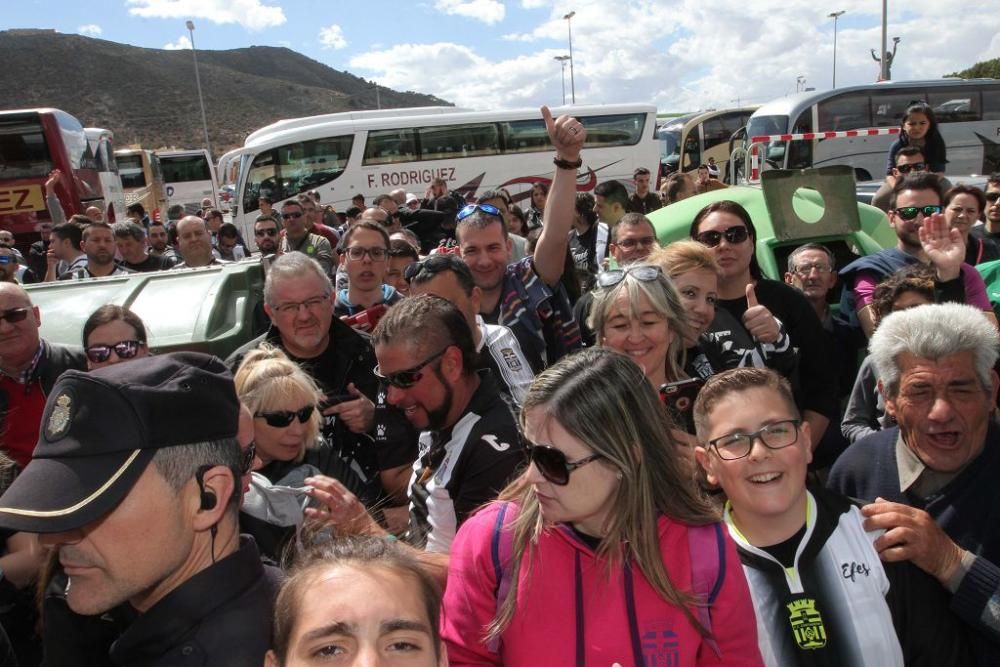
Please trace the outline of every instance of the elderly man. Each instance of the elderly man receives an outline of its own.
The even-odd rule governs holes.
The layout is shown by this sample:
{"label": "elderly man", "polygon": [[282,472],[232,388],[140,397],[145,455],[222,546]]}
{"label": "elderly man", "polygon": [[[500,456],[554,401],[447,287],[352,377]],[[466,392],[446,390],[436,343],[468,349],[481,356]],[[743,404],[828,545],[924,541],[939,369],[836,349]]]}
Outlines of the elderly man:
{"label": "elderly man", "polygon": [[515,263],[511,261],[513,248],[503,216],[496,208],[482,204],[465,206],[458,214],[457,236],[461,257],[469,267],[476,283],[482,292],[480,311],[487,323],[505,325],[512,330],[534,367],[546,367],[580,346],[580,333],[565,289],[560,282],[565,264],[568,236],[573,220],[577,169],[582,162],[580,153],[586,138],[586,131],[576,119],[566,115],[554,120],[548,107],[542,107],[542,116],[556,153],[554,160],[556,168],[545,211],[543,230],[533,255]]}
{"label": "elderly man", "polygon": [[[0,528],[40,534],[40,543],[54,550],[67,580],[63,593],[69,611],[82,616],[98,616],[125,607],[137,614],[110,648],[110,662],[117,664],[167,665],[182,662],[217,665],[260,664],[268,646],[275,596],[280,574],[276,568],[262,566],[254,540],[239,536],[238,519],[243,459],[237,439],[239,406],[231,374],[218,359],[198,353],[174,353],[109,367],[90,373],[68,371],[55,385],[44,408],[40,441],[31,462],[0,499]],[[63,637],[51,632],[45,639],[58,643]]]}
{"label": "elderly man", "polygon": [[46,396],[50,393],[57,378],[68,369],[86,370],[87,364],[82,349],[58,345],[44,341],[39,337],[40,315],[39,308],[33,305],[27,292],[19,286],[11,283],[0,283],[0,431],[3,451],[21,466],[26,465],[38,440],[38,430]]}
{"label": "elderly man", "polygon": [[863,508],[867,530],[883,529],[887,532],[874,544],[885,561],[909,560],[935,578],[952,593],[951,608],[974,630],[973,639],[981,664],[998,664],[1000,657],[1000,617],[996,610],[1000,595],[1000,500],[996,488],[1000,473],[1000,428],[993,418],[999,380],[993,368],[998,357],[996,328],[975,308],[958,304],[924,305],[891,314],[880,323],[871,339],[870,350],[887,412],[899,426],[880,431],[852,445],[832,467],[829,486],[848,496],[873,501]]}
{"label": "elderly man", "polygon": [[226,263],[215,256],[211,242],[211,238],[207,224],[201,217],[191,215],[183,218],[176,224],[178,252],[184,260],[172,268],[176,269],[193,268],[221,265]]}
{"label": "elderly man", "polygon": [[122,266],[132,271],[139,272],[150,272],[164,270],[172,267],[174,262],[166,257],[158,256],[148,252],[147,237],[146,231],[141,224],[130,221],[115,223],[112,228],[118,251],[122,258]]}
{"label": "elderly man", "polygon": [[[285,229],[285,234],[281,241],[279,253],[300,252],[316,260],[328,276],[332,273],[334,265],[332,245],[327,239],[320,235],[309,232],[305,209],[308,205],[301,202],[297,199],[290,199],[283,203],[281,209],[281,216]],[[314,209],[316,203],[311,202]]]}
{"label": "elderly man", "polygon": [[[388,494],[404,498],[409,468],[416,455],[409,440],[401,439],[399,451],[391,447],[374,448],[371,436],[374,432],[374,403],[378,386],[371,371],[377,363],[368,339],[334,316],[334,293],[331,281],[319,263],[301,253],[294,252],[277,257],[269,270],[264,289],[264,309],[271,322],[269,331],[236,351],[226,362],[236,371],[246,353],[264,343],[279,347],[314,379],[327,397],[324,413],[323,435],[336,445],[340,457],[357,473],[365,489],[361,499],[368,507],[374,507]],[[314,461],[307,450],[305,462],[312,463],[325,473],[329,470],[321,461]],[[397,410],[392,423],[406,423]]]}
{"label": "elderly man", "polygon": [[420,457],[414,464],[409,490],[410,506],[409,543],[433,553],[446,554],[462,522],[480,506],[496,497],[523,464],[523,453],[516,423],[489,372],[477,373],[479,364],[472,332],[461,312],[445,299],[430,295],[410,296],[390,310],[373,332],[378,377],[387,385],[387,402],[402,409],[411,423],[420,431]]}

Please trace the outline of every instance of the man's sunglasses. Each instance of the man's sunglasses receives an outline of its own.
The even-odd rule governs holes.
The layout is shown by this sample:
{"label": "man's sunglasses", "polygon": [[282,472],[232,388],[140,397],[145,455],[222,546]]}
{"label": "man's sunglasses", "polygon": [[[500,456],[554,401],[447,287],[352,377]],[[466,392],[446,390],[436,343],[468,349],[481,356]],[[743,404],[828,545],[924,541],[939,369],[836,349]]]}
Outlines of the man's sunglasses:
{"label": "man's sunglasses", "polygon": [[[0,265],[14,264],[18,263],[15,257],[11,255],[0,255]],[[1,244],[0,243],[0,247],[8,247]]]}
{"label": "man's sunglasses", "polygon": [[914,220],[921,212],[924,216],[928,216],[941,213],[943,207],[939,205],[928,205],[920,207],[913,206],[905,207],[900,207],[893,209],[894,213],[903,220],[908,221]]}
{"label": "man's sunglasses", "polygon": [[293,212],[291,213],[282,213],[281,216],[284,220],[301,218],[304,214],[301,212]]}
{"label": "man's sunglasses", "polygon": [[306,423],[312,416],[315,409],[315,405],[308,405],[296,411],[284,411],[262,412],[256,413],[254,417],[264,419],[269,426],[276,428],[284,428],[290,426],[296,417],[301,424]]}
{"label": "man's sunglasses", "polygon": [[562,451],[550,446],[533,444],[525,439],[529,461],[534,464],[544,478],[555,485],[564,486],[568,484],[570,475],[573,471],[593,461],[603,458],[602,454],[596,454],[570,462]]}
{"label": "man's sunglasses", "polygon": [[622,282],[627,275],[631,275],[636,279],[643,282],[651,282],[657,280],[663,275],[662,270],[659,266],[644,264],[623,269],[615,269],[602,272],[597,277],[597,285],[601,288],[605,288],[612,287]]}
{"label": "man's sunglasses", "polygon": [[252,470],[254,460],[256,456],[256,448],[255,441],[251,441],[246,449],[241,454],[241,472],[245,475],[250,474]]}
{"label": "man's sunglasses", "polygon": [[432,362],[443,356],[450,346],[446,347],[418,365],[411,368],[396,372],[383,375],[380,371],[380,367],[376,366],[373,372],[377,379],[390,385],[402,389],[407,389],[415,385],[423,376],[422,369]]}
{"label": "man's sunglasses", "polygon": [[745,242],[749,237],[749,232],[747,227],[743,225],[737,225],[726,229],[722,232],[716,231],[707,231],[697,234],[695,238],[698,242],[708,247],[713,248],[719,246],[723,237],[731,246]]}
{"label": "man's sunglasses", "polygon": [[255,230],[255,236],[260,237],[267,236],[272,237],[277,235],[277,229],[271,228],[267,228],[265,229],[261,229]]}
{"label": "man's sunglasses", "polygon": [[109,359],[112,351],[122,360],[134,358],[146,343],[136,340],[124,340],[111,345],[95,345],[87,347],[85,351],[89,360],[94,363],[103,363]]}
{"label": "man's sunglasses", "polygon": [[18,323],[26,319],[29,309],[27,308],[18,308],[0,312],[0,321],[6,320],[8,323],[13,324]]}
{"label": "man's sunglasses", "polygon": [[1000,191],[991,191],[985,193],[985,197],[988,202],[994,203],[1000,200]]}
{"label": "man's sunglasses", "polygon": [[920,172],[925,171],[927,167],[926,163],[922,162],[918,162],[909,164],[899,165],[895,168],[901,173],[904,174],[908,174],[912,171]]}
{"label": "man's sunglasses", "polygon": [[460,221],[472,215],[478,211],[481,211],[489,215],[502,217],[500,210],[496,207],[489,204],[470,204],[466,206],[457,214],[456,219]]}

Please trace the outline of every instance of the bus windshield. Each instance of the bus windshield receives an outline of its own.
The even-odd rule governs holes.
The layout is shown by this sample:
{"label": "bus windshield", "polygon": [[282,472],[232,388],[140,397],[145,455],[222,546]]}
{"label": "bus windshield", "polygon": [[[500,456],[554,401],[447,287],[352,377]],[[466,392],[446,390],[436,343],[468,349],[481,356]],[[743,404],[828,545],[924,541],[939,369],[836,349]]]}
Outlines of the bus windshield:
{"label": "bus windshield", "polygon": [[200,181],[212,181],[212,176],[210,166],[208,161],[204,155],[190,155],[188,156],[160,156],[161,167],[165,182],[170,183]]}
{"label": "bus windshield", "polygon": [[681,128],[677,127],[661,127],[657,132],[657,137],[660,142],[660,153],[661,161],[677,163],[679,161],[680,153]]}
{"label": "bus windshield", "polygon": [[116,157],[123,188],[136,188],[145,187],[147,183],[144,172],[142,156],[138,154],[130,155],[117,155]]}
{"label": "bus windshield", "polygon": [[752,116],[749,120],[746,133],[748,138],[756,136],[779,134],[788,133],[788,116],[782,115],[775,116]]}
{"label": "bus windshield", "polygon": [[36,116],[28,117],[21,116],[0,120],[0,178],[5,179],[45,177],[54,168],[41,123]]}

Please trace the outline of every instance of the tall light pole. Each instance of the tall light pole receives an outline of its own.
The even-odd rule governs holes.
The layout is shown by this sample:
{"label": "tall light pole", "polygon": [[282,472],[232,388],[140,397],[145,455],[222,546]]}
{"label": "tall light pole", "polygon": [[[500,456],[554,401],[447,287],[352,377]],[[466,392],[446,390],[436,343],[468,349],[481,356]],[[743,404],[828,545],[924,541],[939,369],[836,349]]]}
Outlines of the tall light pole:
{"label": "tall light pole", "polygon": [[887,53],[887,0],[882,0],[881,33],[880,72],[879,81],[884,81],[889,79],[889,66],[886,60],[885,54]]}
{"label": "tall light pole", "polygon": [[846,12],[843,10],[828,14],[828,18],[834,18],[834,31],[833,54],[832,88],[836,89],[836,68],[837,46],[837,28],[838,18]]}
{"label": "tall light pole", "polygon": [[570,56],[566,55],[562,55],[560,56],[554,56],[554,60],[560,61],[561,65],[562,83],[562,102],[564,106],[566,103],[565,77],[566,61],[570,60]]}
{"label": "tall light pole", "polygon": [[572,103],[575,104],[575,87],[574,66],[572,40],[571,20],[575,15],[575,11],[572,11],[564,15],[563,19],[567,20],[569,44],[569,59],[571,74],[571,95]]}
{"label": "tall light pole", "polygon": [[205,141],[205,145],[211,159],[212,152],[210,144],[207,123],[200,82],[200,78],[195,46],[193,33],[194,29],[194,25],[192,21],[188,20],[185,25],[189,31],[192,50],[198,95]]}

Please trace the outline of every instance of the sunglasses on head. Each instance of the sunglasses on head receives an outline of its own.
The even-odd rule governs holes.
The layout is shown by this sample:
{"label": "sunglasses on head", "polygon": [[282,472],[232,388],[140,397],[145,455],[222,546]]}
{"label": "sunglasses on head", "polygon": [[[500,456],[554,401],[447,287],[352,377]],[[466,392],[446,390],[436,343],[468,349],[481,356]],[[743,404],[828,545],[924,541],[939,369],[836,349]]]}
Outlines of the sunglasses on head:
{"label": "sunglasses on head", "polygon": [[241,470],[242,474],[246,475],[251,473],[256,453],[256,448],[255,441],[251,441],[246,449],[241,452]]}
{"label": "sunglasses on head", "polygon": [[402,389],[406,389],[415,385],[423,376],[422,369],[432,362],[443,356],[450,346],[443,349],[420,364],[411,368],[396,372],[383,375],[380,371],[380,367],[376,366],[373,372],[377,379],[390,385]]}
{"label": "sunglasses on head", "polygon": [[573,471],[593,461],[603,458],[602,454],[596,454],[570,462],[562,451],[550,446],[533,444],[525,439],[526,449],[530,463],[533,463],[544,478],[555,485],[564,486],[568,484],[570,475]]}
{"label": "sunglasses on head", "polygon": [[895,168],[901,173],[904,174],[908,174],[912,171],[922,172],[926,170],[927,166],[925,162],[918,162],[909,164],[899,165]]}
{"label": "sunglasses on head", "polygon": [[722,232],[716,231],[707,231],[697,234],[695,238],[699,243],[711,248],[718,246],[723,238],[731,245],[739,244],[745,242],[749,237],[749,229],[744,225],[737,225],[726,229]]}
{"label": "sunglasses on head", "polygon": [[17,308],[0,312],[0,321],[6,320],[8,323],[13,324],[20,322],[26,319],[29,309],[27,308]]}
{"label": "sunglasses on head", "polygon": [[436,254],[428,257],[423,260],[411,263],[404,268],[403,275],[404,279],[408,282],[412,281],[423,270],[427,270],[430,274],[435,275],[440,271],[446,268],[453,266],[451,256],[447,254]]}
{"label": "sunglasses on head", "polygon": [[[10,255],[0,255],[0,265],[14,264],[18,262],[16,262],[16,258]],[[0,244],[0,247],[7,247],[1,244]]]}
{"label": "sunglasses on head", "polygon": [[304,424],[311,418],[315,409],[315,405],[308,405],[296,411],[284,411],[262,412],[256,413],[254,417],[264,419],[269,426],[277,428],[284,428],[289,426],[297,418],[300,423]]}
{"label": "sunglasses on head", "polygon": [[908,221],[915,219],[921,213],[925,216],[941,213],[943,207],[939,205],[929,205],[920,207],[913,206],[905,207],[900,207],[893,209],[896,215],[903,220]]}
{"label": "sunglasses on head", "polygon": [[137,355],[140,349],[145,343],[135,340],[126,340],[110,345],[95,345],[87,347],[85,351],[89,360],[94,363],[103,363],[109,359],[113,350],[119,359],[132,359]]}
{"label": "sunglasses on head", "polygon": [[476,212],[481,211],[489,215],[500,217],[502,217],[500,210],[496,207],[489,204],[470,204],[466,206],[457,214],[456,219],[460,221],[470,216]]}
{"label": "sunglasses on head", "polygon": [[626,275],[631,275],[638,280],[645,282],[651,282],[656,280],[663,275],[662,270],[659,266],[644,264],[623,269],[615,269],[602,272],[597,277],[597,285],[601,288],[606,288],[614,286],[620,283],[625,279]]}
{"label": "sunglasses on head", "polygon": [[267,236],[271,237],[277,235],[277,229],[271,228],[261,229],[255,230],[255,235],[259,237]]}

